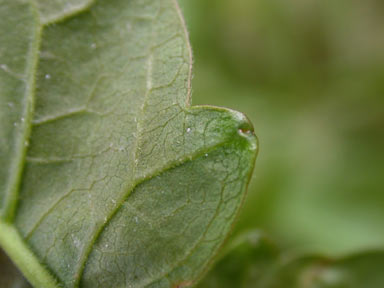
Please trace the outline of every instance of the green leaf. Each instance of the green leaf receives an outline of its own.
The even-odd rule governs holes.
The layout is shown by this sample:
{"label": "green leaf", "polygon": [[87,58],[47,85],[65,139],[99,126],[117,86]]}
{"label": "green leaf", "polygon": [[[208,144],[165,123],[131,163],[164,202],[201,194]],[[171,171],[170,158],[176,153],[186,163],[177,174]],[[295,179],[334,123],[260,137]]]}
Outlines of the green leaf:
{"label": "green leaf", "polygon": [[0,0],[0,29],[1,33],[0,60],[0,181],[0,243],[31,283],[37,287],[180,287],[194,284],[217,253],[230,229],[244,198],[257,150],[257,142],[250,123],[242,114],[231,110],[213,107],[190,107],[192,57],[182,16],[175,0],[145,1],[141,0],[53,1]]}

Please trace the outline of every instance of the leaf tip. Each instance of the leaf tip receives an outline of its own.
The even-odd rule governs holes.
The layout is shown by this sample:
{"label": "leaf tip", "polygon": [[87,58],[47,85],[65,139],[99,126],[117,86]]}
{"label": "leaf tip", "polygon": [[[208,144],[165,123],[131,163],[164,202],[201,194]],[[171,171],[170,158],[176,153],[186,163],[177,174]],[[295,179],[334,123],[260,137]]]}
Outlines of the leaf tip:
{"label": "leaf tip", "polygon": [[247,144],[248,149],[249,149],[256,152],[258,151],[259,144],[258,143],[258,139],[254,131],[254,129],[253,125],[248,117],[244,114],[240,112],[232,110],[230,110],[231,113],[237,124],[237,129],[238,135],[245,139]]}

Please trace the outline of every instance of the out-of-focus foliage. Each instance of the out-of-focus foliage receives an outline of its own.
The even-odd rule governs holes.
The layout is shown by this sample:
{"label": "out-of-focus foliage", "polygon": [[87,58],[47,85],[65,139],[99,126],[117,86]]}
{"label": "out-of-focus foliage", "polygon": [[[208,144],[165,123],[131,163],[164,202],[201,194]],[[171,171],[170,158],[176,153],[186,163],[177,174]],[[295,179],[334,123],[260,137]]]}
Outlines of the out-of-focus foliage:
{"label": "out-of-focus foliage", "polygon": [[384,264],[384,250],[357,253],[347,257],[333,258],[315,255],[311,255],[287,258],[285,254],[280,252],[270,240],[262,234],[257,232],[250,232],[240,236],[230,245],[224,255],[202,281],[198,288],[228,288],[232,287],[243,288],[379,288],[384,287],[384,275],[382,271]]}
{"label": "out-of-focus foliage", "polygon": [[308,256],[292,260],[287,263],[282,263],[272,274],[267,276],[269,278],[262,285],[248,286],[247,288],[255,287],[260,288],[355,288],[377,288],[384,287],[384,275],[382,272],[384,265],[384,251],[373,251],[371,252],[358,254],[340,259],[329,259],[324,257],[314,256]]}
{"label": "out-of-focus foliage", "polygon": [[240,288],[257,287],[261,286],[270,274],[274,272],[280,255],[279,249],[275,246],[273,242],[260,232],[256,231],[252,231],[241,235],[232,242],[222,254],[222,257],[217,262],[214,267],[204,278],[198,286],[198,288],[231,288],[236,287]]}
{"label": "out-of-focus foliage", "polygon": [[380,0],[342,0],[338,1],[302,0],[287,1],[283,0],[180,0],[184,10],[195,55],[194,104],[212,103],[232,107],[246,113],[254,124],[256,132],[260,139],[260,152],[249,194],[237,231],[257,227],[265,230],[284,247],[292,251],[299,250],[325,252],[335,255],[384,245],[384,68],[384,2]]}

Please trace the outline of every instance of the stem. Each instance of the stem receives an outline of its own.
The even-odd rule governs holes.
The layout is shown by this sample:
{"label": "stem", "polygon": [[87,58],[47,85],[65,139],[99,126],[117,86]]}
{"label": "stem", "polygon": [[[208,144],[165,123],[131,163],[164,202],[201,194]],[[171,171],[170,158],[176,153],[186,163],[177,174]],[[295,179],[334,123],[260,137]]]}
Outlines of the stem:
{"label": "stem", "polygon": [[11,225],[0,221],[0,245],[24,275],[27,279],[34,287],[49,288],[56,288],[60,287],[57,281],[39,261],[36,256],[32,253],[30,249],[25,243],[16,229]]}

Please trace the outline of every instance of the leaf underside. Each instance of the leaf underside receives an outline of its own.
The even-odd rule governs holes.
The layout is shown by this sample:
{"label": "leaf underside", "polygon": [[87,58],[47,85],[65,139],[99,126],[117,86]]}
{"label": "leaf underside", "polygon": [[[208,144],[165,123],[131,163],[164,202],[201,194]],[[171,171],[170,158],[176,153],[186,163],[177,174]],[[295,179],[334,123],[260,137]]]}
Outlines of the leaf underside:
{"label": "leaf underside", "polygon": [[[31,282],[37,287],[176,287],[195,283],[219,249],[229,231],[243,200],[257,151],[257,144],[251,125],[243,115],[231,110],[213,107],[190,107],[191,53],[182,16],[175,0],[156,0],[48,1],[0,0],[0,215],[0,243]],[[24,251],[31,261],[26,263],[18,251]]]}

